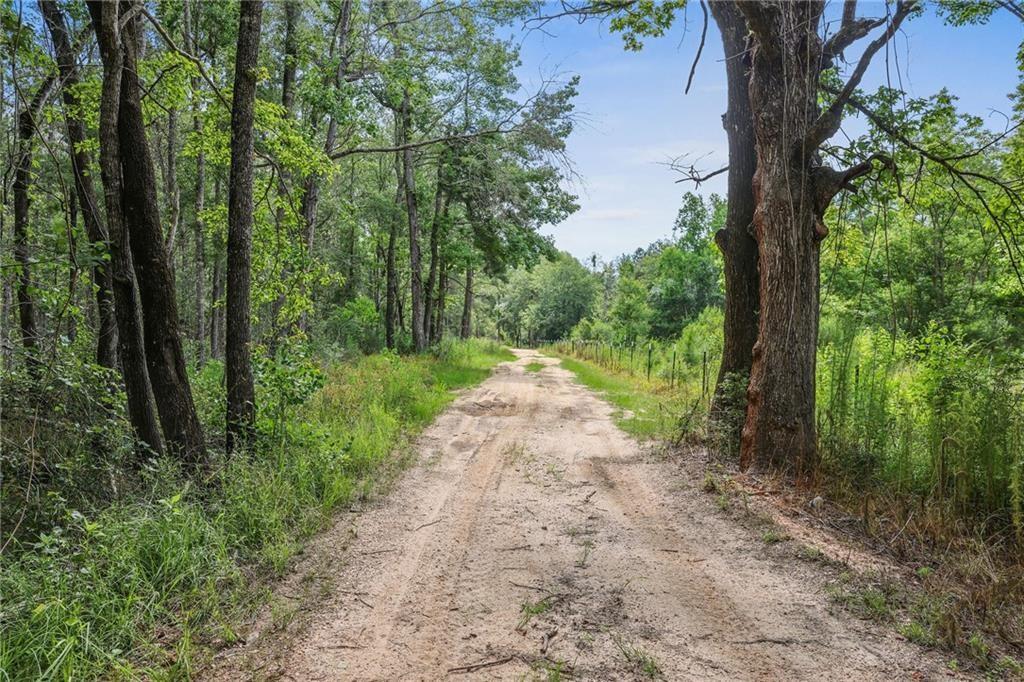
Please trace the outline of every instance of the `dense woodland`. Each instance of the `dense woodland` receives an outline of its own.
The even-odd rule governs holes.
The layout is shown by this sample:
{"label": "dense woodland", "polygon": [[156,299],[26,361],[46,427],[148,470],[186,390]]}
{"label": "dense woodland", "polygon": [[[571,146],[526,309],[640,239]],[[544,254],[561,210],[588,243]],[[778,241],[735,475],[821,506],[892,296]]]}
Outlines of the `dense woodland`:
{"label": "dense woodland", "polygon": [[[563,340],[603,344],[609,355],[647,351],[679,431],[745,471],[775,476],[863,508],[864,523],[927,548],[977,540],[993,551],[998,565],[1018,565],[1024,534],[1024,312],[1021,99],[1017,92],[1005,129],[961,112],[953,91],[918,99],[864,78],[904,24],[922,12],[940,12],[949,26],[1024,19],[1016,2],[870,5],[717,1],[699,5],[721,33],[727,62],[695,64],[728,75],[728,169],[675,168],[694,189],[685,193],[669,237],[608,262],[559,253],[544,232],[578,209],[565,142],[573,130],[578,79],[553,77],[532,91],[518,81],[515,30],[542,28],[558,16],[609,23],[633,51],[661,36],[686,9],[684,2],[480,3],[350,2],[65,2],[44,0],[3,4],[0,78],[2,306],[2,642],[0,664],[12,679],[73,678],[174,668],[188,676],[193,647],[230,640],[252,576],[275,575],[336,508],[369,492],[374,471],[412,425],[428,422],[447,401],[445,389],[478,381],[502,350],[475,337],[531,346]],[[702,181],[727,172],[727,196],[697,194]],[[837,133],[854,116],[867,131],[854,139]],[[991,606],[995,614],[1020,597],[1019,584]]]}

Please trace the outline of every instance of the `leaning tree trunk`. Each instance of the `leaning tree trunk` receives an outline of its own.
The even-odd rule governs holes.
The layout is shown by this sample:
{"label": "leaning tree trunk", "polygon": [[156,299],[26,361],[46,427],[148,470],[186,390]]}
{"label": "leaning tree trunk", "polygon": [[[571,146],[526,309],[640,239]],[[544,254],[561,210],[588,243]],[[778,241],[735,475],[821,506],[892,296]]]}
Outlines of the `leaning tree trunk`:
{"label": "leaning tree trunk", "polygon": [[117,325],[118,355],[124,380],[128,415],[137,439],[156,455],[164,452],[164,446],[156,415],[156,408],[147,367],[143,330],[138,311],[139,305],[127,227],[123,210],[122,168],[118,135],[118,127],[123,65],[118,4],[95,1],[88,4],[100,51],[103,68],[99,130],[101,176],[106,207],[114,304]]}
{"label": "leaning tree trunk", "polygon": [[226,374],[227,388],[227,451],[247,442],[251,436],[255,421],[255,398],[251,359],[250,301],[253,212],[253,125],[262,10],[262,1],[243,2],[240,11],[231,122],[231,152],[228,215]]}
{"label": "leaning tree trunk", "polygon": [[473,300],[473,278],[474,272],[472,266],[467,266],[464,290],[464,298],[460,332],[460,338],[465,340],[470,338],[471,334],[471,327]]}
{"label": "leaning tree trunk", "polygon": [[757,250],[752,224],[754,207],[753,178],[756,166],[752,112],[750,106],[747,49],[748,30],[745,19],[737,6],[730,2],[712,2],[710,8],[722,36],[727,74],[728,108],[723,118],[729,147],[727,210],[725,227],[716,233],[715,240],[722,253],[725,285],[725,301],[722,357],[709,416],[710,430],[724,452],[738,454],[740,437],[746,414],[746,394],[758,328],[759,289]]}
{"label": "leaning tree trunk", "polygon": [[168,449],[177,457],[191,465],[205,462],[205,442],[192,397],[182,345],[173,272],[161,229],[156,176],[147,139],[141,103],[141,84],[138,76],[137,57],[142,39],[140,19],[137,13],[124,27],[121,37],[124,60],[120,93],[118,131],[123,183],[122,201],[126,226],[130,226],[129,240],[140,296],[148,372]]}

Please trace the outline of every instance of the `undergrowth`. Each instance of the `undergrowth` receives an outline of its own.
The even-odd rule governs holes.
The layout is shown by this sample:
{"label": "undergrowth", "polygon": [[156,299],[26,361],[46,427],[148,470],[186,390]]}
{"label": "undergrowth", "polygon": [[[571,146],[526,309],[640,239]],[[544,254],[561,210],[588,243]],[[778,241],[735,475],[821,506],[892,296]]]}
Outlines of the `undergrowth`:
{"label": "undergrowth", "polygon": [[[0,680],[121,678],[134,679],[177,679],[189,677],[202,650],[236,640],[234,625],[261,600],[259,586],[282,572],[309,536],[325,527],[333,511],[368,496],[397,463],[394,455],[452,399],[451,389],[469,386],[485,378],[494,364],[514,357],[495,343],[475,341],[444,344],[431,355],[404,357],[388,354],[363,357],[322,368],[297,353],[283,353],[259,366],[259,443],[248,455],[215,458],[204,479],[196,481],[165,460],[149,460],[140,468],[130,467],[130,440],[124,419],[115,413],[121,396],[86,395],[92,385],[86,367],[61,368],[65,381],[57,381],[44,401],[13,397],[17,384],[5,385],[6,409],[3,433],[3,552],[0,558]],[[213,441],[224,410],[217,399],[224,373],[221,363],[208,363],[194,380],[197,401]],[[97,447],[110,454],[100,468],[92,464]]]}

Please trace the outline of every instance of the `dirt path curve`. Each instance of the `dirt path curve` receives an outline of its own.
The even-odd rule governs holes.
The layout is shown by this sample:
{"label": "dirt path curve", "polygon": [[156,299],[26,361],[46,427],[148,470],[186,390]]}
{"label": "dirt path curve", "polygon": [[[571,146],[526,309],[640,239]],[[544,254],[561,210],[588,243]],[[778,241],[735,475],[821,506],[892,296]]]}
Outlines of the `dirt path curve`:
{"label": "dirt path curve", "polygon": [[[299,585],[287,583],[249,644],[220,653],[209,672],[210,679],[370,680],[543,679],[558,663],[577,680],[643,679],[658,669],[663,679],[915,679],[940,677],[939,667],[920,650],[830,607],[814,567],[780,558],[715,508],[713,498],[699,490],[699,480],[673,463],[647,453],[613,424],[610,408],[553,361],[533,351],[516,351],[518,361],[501,365],[485,383],[460,397],[419,439],[419,462],[401,478],[393,492],[360,514],[340,521],[309,549],[329,575],[329,589],[292,622],[280,603]],[[548,365],[538,373],[524,370],[531,361]]]}

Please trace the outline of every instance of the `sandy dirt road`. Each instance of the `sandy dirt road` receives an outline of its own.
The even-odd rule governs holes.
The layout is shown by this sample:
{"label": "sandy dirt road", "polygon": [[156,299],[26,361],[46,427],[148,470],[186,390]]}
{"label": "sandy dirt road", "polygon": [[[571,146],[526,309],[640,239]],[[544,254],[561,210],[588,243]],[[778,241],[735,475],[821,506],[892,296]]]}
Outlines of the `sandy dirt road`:
{"label": "sandy dirt road", "polygon": [[[938,663],[919,649],[830,605],[819,568],[780,555],[715,507],[714,498],[701,491],[699,474],[645,450],[613,425],[612,409],[553,361],[532,351],[516,351],[517,362],[503,364],[479,387],[461,396],[417,441],[418,461],[402,476],[392,492],[358,514],[345,517],[310,546],[308,564],[282,586],[245,645],[220,652],[207,672],[208,679],[359,680],[542,680],[560,664],[564,679],[589,680],[669,679],[846,680],[933,679],[945,676]],[[534,360],[549,365],[539,373],[524,370]],[[292,597],[304,605],[291,613],[286,606]]]}

